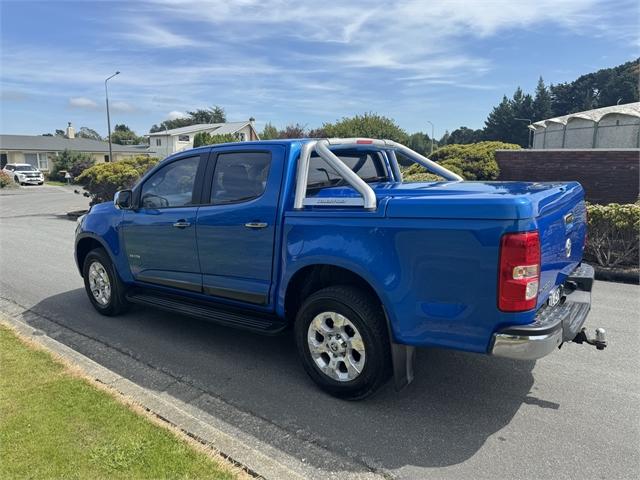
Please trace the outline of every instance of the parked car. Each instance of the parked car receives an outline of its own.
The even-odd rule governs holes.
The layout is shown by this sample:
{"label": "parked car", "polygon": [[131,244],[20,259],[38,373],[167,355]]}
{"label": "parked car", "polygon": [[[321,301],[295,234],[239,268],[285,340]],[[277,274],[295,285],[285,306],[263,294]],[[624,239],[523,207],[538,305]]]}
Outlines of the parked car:
{"label": "parked car", "polygon": [[[133,189],[117,192],[114,201],[96,205],[78,221],[74,255],[92,305],[103,315],[120,315],[132,302],[271,335],[292,326],[301,362],[312,379],[330,394],[349,399],[364,398],[378,389],[393,374],[398,389],[412,381],[414,347],[438,347],[526,360],[542,358],[568,341],[606,346],[603,329],[591,338],[582,326],[590,309],[594,270],[581,262],[587,233],[584,191],[579,183],[465,182],[459,176],[394,141],[363,139],[253,141],[204,147],[173,154],[147,173]],[[397,152],[441,176],[443,181],[415,183],[403,182]]]}
{"label": "parked car", "polygon": [[2,170],[13,178],[15,182],[21,185],[32,184],[42,185],[44,182],[44,175],[40,170],[29,164],[21,164],[18,163],[14,164],[7,164]]}

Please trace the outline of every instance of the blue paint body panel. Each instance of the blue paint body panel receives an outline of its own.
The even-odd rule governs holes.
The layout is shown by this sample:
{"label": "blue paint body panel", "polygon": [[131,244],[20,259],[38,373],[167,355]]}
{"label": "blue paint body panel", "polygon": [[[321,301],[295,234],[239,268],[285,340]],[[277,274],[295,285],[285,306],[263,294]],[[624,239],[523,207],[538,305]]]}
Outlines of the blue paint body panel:
{"label": "blue paint body panel", "polygon": [[[539,231],[541,242],[541,271],[538,307],[545,303],[552,288],[560,284],[582,259],[586,230],[586,213],[583,188],[577,183],[475,182],[443,182],[403,183],[392,181],[372,184],[378,203],[375,212],[355,207],[307,207],[296,212],[293,207],[297,161],[304,139],[230,144],[194,150],[213,159],[218,152],[239,150],[269,150],[272,154],[272,163],[264,194],[260,198],[234,205],[198,205],[183,213],[192,219],[196,228],[186,235],[143,233],[155,220],[137,210],[121,212],[110,203],[94,206],[78,228],[78,240],[88,237],[97,239],[109,252],[124,283],[138,286],[136,258],[128,258],[127,251],[138,249],[154,252],[156,269],[188,273],[203,286],[201,291],[188,291],[156,285],[160,290],[199,300],[206,300],[285,316],[285,297],[292,277],[303,268],[315,265],[331,265],[347,269],[363,278],[378,295],[386,311],[394,341],[407,345],[440,347],[483,353],[488,351],[493,333],[502,327],[532,323],[537,309],[518,313],[504,313],[497,309],[497,287],[500,238],[507,232]],[[320,197],[355,197],[359,194],[349,187],[323,188],[313,195]],[[263,221],[269,226],[258,232],[243,228],[245,222]],[[176,220],[176,212],[162,212],[168,222]],[[132,228],[142,229],[143,234],[129,239]],[[243,292],[248,300],[264,296],[264,303],[243,300]],[[224,297],[225,289],[240,293]],[[223,296],[212,295],[208,290],[222,291]],[[573,246],[567,257],[567,240]]]}

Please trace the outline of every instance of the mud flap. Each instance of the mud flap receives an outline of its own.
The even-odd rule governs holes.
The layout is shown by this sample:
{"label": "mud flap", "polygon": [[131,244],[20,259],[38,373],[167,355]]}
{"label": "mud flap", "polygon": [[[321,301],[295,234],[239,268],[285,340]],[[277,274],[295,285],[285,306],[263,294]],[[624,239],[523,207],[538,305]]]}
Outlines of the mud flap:
{"label": "mud flap", "polygon": [[412,382],[414,377],[414,372],[413,368],[415,353],[415,347],[406,345],[398,344],[391,342],[391,352],[393,368],[394,384],[396,392],[401,390]]}

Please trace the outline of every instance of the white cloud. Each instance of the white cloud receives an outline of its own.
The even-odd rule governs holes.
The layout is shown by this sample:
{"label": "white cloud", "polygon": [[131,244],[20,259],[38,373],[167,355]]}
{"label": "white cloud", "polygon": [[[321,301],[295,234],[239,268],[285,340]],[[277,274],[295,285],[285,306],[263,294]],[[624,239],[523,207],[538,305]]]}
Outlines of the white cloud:
{"label": "white cloud", "polygon": [[184,118],[188,116],[186,113],[179,111],[171,111],[166,115],[165,119],[168,120],[174,120],[180,118]]}
{"label": "white cloud", "polygon": [[137,19],[134,21],[124,23],[127,30],[119,35],[124,39],[140,43],[148,47],[165,48],[189,47],[204,46],[204,43],[186,36],[175,33],[166,28],[154,23],[150,20],[146,19]]}
{"label": "white cloud", "polygon": [[71,97],[69,100],[69,106],[74,108],[89,109],[94,109],[98,108],[98,104],[94,101],[88,98],[84,97]]}
{"label": "white cloud", "polygon": [[110,102],[110,107],[113,111],[120,112],[128,113],[136,110],[134,106],[126,102],[122,101],[113,101],[115,102]]}

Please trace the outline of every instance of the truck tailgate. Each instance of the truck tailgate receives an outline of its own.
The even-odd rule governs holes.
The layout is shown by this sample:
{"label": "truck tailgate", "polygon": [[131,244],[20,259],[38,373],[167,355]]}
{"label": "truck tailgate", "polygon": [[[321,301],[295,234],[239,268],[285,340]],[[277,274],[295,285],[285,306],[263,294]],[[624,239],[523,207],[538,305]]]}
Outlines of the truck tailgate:
{"label": "truck tailgate", "polygon": [[538,299],[538,308],[545,303],[554,287],[563,283],[566,278],[582,260],[586,236],[586,208],[584,200],[584,191],[578,183],[571,183],[561,187],[552,189],[547,197],[539,203],[538,212],[536,219],[540,235],[541,253],[541,266],[540,283]]}

